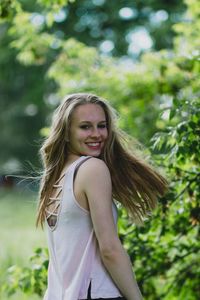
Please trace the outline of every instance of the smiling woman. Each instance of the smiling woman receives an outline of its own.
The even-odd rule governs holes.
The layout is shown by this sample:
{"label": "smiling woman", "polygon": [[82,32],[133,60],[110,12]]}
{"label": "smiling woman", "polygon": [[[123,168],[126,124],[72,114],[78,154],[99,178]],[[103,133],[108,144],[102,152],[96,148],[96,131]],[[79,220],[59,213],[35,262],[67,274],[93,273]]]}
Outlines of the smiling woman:
{"label": "smiling woman", "polygon": [[151,167],[128,150],[125,146],[124,136],[116,126],[116,113],[106,100],[91,94],[74,94],[66,97],[54,114],[50,134],[41,148],[41,153],[44,165],[44,174],[41,182],[37,224],[45,222],[48,235],[48,243],[50,255],[50,260],[48,274],[48,287],[44,296],[44,300],[116,299],[138,300],[142,297],[133,273],[130,260],[120,241],[117,232],[117,208],[115,201],[121,202],[128,211],[134,222],[142,222],[143,218],[156,206],[156,198],[164,193],[167,185],[166,180]]}
{"label": "smiling woman", "polygon": [[71,123],[69,138],[70,142],[69,147],[69,151],[71,159],[72,160],[81,154],[90,156],[99,157],[103,149],[105,143],[108,136],[108,133],[106,121],[106,117],[104,111],[102,107],[96,104],[91,104],[90,103],[76,107],[73,113]]}

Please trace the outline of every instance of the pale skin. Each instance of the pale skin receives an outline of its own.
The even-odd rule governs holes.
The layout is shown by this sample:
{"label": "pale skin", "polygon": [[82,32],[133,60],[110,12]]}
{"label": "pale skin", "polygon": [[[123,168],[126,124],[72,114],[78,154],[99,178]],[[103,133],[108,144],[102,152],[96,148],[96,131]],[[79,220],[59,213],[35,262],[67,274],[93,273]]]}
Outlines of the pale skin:
{"label": "pale skin", "polygon": [[104,162],[95,158],[91,158],[81,166],[77,174],[74,185],[74,190],[77,201],[85,208],[89,207],[90,213],[98,243],[102,260],[105,266],[112,278],[124,297],[128,300],[141,300],[142,297],[133,273],[131,263],[129,257],[123,247],[117,233],[112,212],[112,188],[110,174],[108,169]]}
{"label": "pale skin", "polygon": [[[74,192],[76,199],[82,207],[91,212],[90,213],[95,233],[98,242],[101,258],[107,270],[124,297],[128,300],[141,300],[142,296],[139,289],[133,273],[130,259],[119,239],[113,216],[112,207],[112,184],[109,169],[103,161],[97,158],[100,154],[108,136],[107,129],[105,125],[105,114],[103,110],[99,105],[93,104],[84,104],[75,109],[73,116],[71,125],[72,147],[65,166],[65,170],[72,162],[82,155],[94,156],[81,165],[77,173],[74,183]],[[80,128],[84,124],[88,124],[88,129]],[[92,146],[92,143],[99,143],[97,146]]]}

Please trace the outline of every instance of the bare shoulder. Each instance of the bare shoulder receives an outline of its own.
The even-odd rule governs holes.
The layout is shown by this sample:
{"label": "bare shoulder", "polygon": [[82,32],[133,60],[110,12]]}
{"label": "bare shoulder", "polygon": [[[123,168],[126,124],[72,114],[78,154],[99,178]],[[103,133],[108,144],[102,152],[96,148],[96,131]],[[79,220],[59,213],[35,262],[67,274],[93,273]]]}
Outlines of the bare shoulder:
{"label": "bare shoulder", "polygon": [[88,159],[80,166],[80,173],[84,174],[90,177],[91,177],[98,174],[99,175],[105,175],[109,176],[110,174],[109,170],[106,164],[103,160],[93,157],[92,157]]}
{"label": "bare shoulder", "polygon": [[109,170],[105,162],[101,159],[94,157],[92,157],[88,159],[81,165],[81,169],[85,171],[86,172],[109,172]]}
{"label": "bare shoulder", "polygon": [[112,199],[112,185],[110,173],[108,168],[105,162],[97,158],[92,157],[83,163],[80,167],[79,180],[78,182],[80,191],[83,192],[87,199],[89,206],[93,223],[94,224],[96,223],[98,218],[102,218],[102,216],[108,216],[112,217],[112,209],[111,205]]}

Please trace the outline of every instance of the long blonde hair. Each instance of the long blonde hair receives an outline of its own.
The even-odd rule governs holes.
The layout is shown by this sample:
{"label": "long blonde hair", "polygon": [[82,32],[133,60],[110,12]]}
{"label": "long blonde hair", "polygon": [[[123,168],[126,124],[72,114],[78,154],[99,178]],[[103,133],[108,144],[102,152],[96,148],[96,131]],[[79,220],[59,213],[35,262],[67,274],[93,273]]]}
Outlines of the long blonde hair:
{"label": "long blonde hair", "polygon": [[167,187],[167,180],[143,159],[131,152],[128,148],[129,142],[126,134],[117,128],[116,124],[117,116],[115,111],[106,100],[92,94],[79,93],[67,96],[61,104],[56,110],[54,114],[49,136],[45,141],[40,151],[41,156],[44,167],[44,171],[40,186],[38,211],[36,225],[43,224],[45,220],[45,209],[48,203],[52,190],[53,185],[60,175],[68,156],[69,133],[71,120],[74,109],[79,105],[83,105],[89,103],[98,104],[103,108],[106,117],[108,132],[108,137],[103,152],[100,157],[106,164],[110,171],[113,188],[113,198],[121,203],[127,210],[130,216],[137,222],[142,222],[144,218],[156,207],[157,198],[163,195]]}

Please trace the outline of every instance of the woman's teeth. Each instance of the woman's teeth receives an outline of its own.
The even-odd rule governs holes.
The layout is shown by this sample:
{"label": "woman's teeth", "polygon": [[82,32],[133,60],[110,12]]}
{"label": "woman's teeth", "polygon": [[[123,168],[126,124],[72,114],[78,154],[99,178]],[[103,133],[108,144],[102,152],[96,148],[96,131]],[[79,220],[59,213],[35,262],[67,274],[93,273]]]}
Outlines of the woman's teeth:
{"label": "woman's teeth", "polygon": [[86,143],[90,146],[96,146],[100,145],[100,142],[95,142],[97,143]]}

